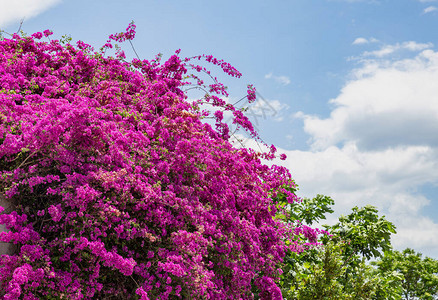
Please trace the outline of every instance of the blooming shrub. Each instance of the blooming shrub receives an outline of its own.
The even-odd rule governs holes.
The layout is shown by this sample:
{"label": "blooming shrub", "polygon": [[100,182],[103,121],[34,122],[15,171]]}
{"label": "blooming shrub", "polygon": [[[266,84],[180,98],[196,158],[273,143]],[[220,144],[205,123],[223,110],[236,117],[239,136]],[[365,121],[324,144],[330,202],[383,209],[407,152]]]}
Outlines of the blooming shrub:
{"label": "blooming shrub", "polygon": [[[287,193],[290,202],[296,200],[295,195],[284,188],[294,186],[288,171],[284,167],[263,165],[262,160],[275,157],[275,147],[268,153],[259,153],[249,149],[233,147],[229,140],[231,134],[227,124],[223,123],[223,112],[227,111],[234,115],[233,122],[258,138],[249,120],[238,110],[218,96],[227,94],[226,88],[213,77],[215,83],[205,86],[200,76],[210,71],[192,62],[201,59],[219,67],[230,76],[240,77],[240,73],[226,62],[205,55],[181,59],[177,53],[161,64],[159,56],[152,61],[136,59],[126,63],[124,54],[119,48],[115,57],[105,57],[105,51],[113,47],[113,43],[134,39],[135,27],[132,23],[125,33],[114,34],[97,53],[88,45],[79,41],[76,46],[50,39],[52,32],[36,33],[29,37],[14,36],[0,41],[0,184],[2,197],[13,204],[12,212],[0,207],[0,222],[11,231],[0,233],[0,241],[16,244],[16,253],[0,257],[0,296],[4,299],[247,299],[281,299],[281,293],[276,283],[281,272],[279,267],[287,249],[285,236],[294,233],[276,219],[277,208],[272,200],[278,193]],[[196,86],[207,91],[205,97],[193,102],[188,101],[184,88]],[[202,121],[208,115],[216,119],[215,127]],[[248,99],[254,101],[255,89],[249,85]],[[211,104],[211,111],[200,110],[203,103]]]}

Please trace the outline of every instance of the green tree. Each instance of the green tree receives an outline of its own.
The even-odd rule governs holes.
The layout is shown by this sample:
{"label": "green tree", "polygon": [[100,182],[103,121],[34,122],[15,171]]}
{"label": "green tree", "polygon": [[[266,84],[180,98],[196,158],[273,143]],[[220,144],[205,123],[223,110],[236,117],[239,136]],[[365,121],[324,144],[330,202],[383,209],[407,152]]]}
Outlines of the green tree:
{"label": "green tree", "polygon": [[[331,235],[322,235],[319,246],[314,247],[311,251],[299,253],[289,253],[286,257],[283,270],[282,287],[283,294],[286,299],[400,299],[401,295],[400,275],[396,273],[390,275],[378,273],[367,261],[371,258],[377,258],[382,256],[383,252],[391,249],[390,235],[395,232],[395,226],[383,216],[379,218],[378,211],[375,207],[368,205],[362,208],[354,207],[349,215],[340,217],[338,223],[332,226],[323,226]],[[305,199],[300,203],[290,206],[290,217],[303,220],[310,225],[321,219],[325,219],[325,213],[333,211],[330,207],[334,202],[328,197],[319,195],[312,199]]]}
{"label": "green tree", "polygon": [[334,205],[334,201],[331,197],[323,195],[318,194],[315,198],[304,198],[299,202],[295,202],[290,205],[289,211],[289,215],[292,220],[300,220],[304,222],[308,225],[312,225],[314,223],[326,218],[326,213],[333,213],[332,205]]}
{"label": "green tree", "polygon": [[376,271],[379,275],[384,276],[396,273],[400,274],[400,280],[403,291],[403,299],[431,299],[438,299],[438,261],[429,257],[423,258],[421,253],[417,253],[412,249],[408,248],[401,252],[397,251],[387,251],[382,258],[371,264],[377,267]]}
{"label": "green tree", "polygon": [[290,277],[291,283],[287,291],[284,290],[284,299],[298,299],[302,300],[319,299],[372,299],[376,292],[376,286],[379,279],[371,276],[372,268],[361,261],[354,268],[353,272],[347,272],[350,267],[344,259],[343,252],[347,245],[343,242],[337,243],[331,240],[315,249],[315,256],[310,260],[304,261],[296,260],[296,272]]}
{"label": "green tree", "polygon": [[393,223],[385,219],[385,216],[379,217],[377,208],[371,205],[367,205],[361,208],[354,207],[349,215],[340,217],[338,223],[332,226],[325,226],[326,229],[333,235],[335,240],[341,240],[348,241],[348,247],[345,248],[344,256],[347,257],[354,255],[361,255],[367,259],[381,257],[384,252],[391,249],[390,236],[396,233],[396,229]]}

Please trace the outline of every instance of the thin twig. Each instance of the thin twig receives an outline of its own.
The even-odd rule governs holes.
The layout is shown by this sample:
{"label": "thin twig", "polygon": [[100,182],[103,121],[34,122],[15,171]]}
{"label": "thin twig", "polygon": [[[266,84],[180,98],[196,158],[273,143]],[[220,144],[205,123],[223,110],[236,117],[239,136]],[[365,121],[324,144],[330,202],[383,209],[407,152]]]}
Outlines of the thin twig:
{"label": "thin twig", "polygon": [[241,98],[241,99],[236,102],[232,104],[234,106],[238,103],[248,97],[247,96],[247,95]]}
{"label": "thin twig", "polygon": [[240,143],[243,148],[246,148],[244,144],[240,141],[240,139],[235,136],[234,133],[231,133],[234,138]]}
{"label": "thin twig", "polygon": [[[254,139],[256,142],[261,152],[263,152],[263,151],[257,139]],[[261,141],[266,144],[263,140]]]}
{"label": "thin twig", "polygon": [[140,58],[135,49],[131,40],[129,38],[129,42],[135,54],[140,61]]}
{"label": "thin twig", "polygon": [[16,33],[18,34],[20,31],[22,27],[22,25],[24,21],[25,18],[22,18],[20,22],[19,28],[18,29]]}
{"label": "thin twig", "polygon": [[130,275],[131,279],[134,281],[138,288],[140,288],[140,286],[137,282],[133,277],[134,276]]}
{"label": "thin twig", "polygon": [[17,168],[18,170],[30,157],[34,156],[37,152],[40,152],[38,150],[34,152],[27,157],[26,158]]}

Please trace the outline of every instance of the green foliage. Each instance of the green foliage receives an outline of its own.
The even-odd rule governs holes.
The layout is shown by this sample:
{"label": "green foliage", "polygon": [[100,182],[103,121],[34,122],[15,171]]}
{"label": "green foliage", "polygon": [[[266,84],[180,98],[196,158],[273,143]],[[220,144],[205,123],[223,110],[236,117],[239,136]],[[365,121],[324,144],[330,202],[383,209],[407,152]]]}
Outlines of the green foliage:
{"label": "green foliage", "polygon": [[387,251],[381,259],[371,263],[377,267],[376,272],[382,276],[391,276],[391,274],[398,274],[403,293],[403,299],[428,299],[432,300],[438,298],[438,261],[434,259],[427,257],[423,259],[421,253],[417,253],[413,250],[407,247],[403,252],[395,251]]}
{"label": "green foliage", "polygon": [[59,41],[60,41],[60,43],[64,45],[66,44],[70,44],[72,40],[72,37],[70,35],[66,34],[62,36]]}
{"label": "green foliage", "polygon": [[383,274],[378,272],[376,269],[372,269],[372,272],[368,275],[375,278],[375,293],[372,299],[377,300],[396,300],[401,299],[403,290],[402,287],[401,282],[404,276],[397,272],[391,272]]}
{"label": "green foliage", "polygon": [[311,225],[316,222],[322,219],[326,219],[325,214],[334,212],[330,206],[334,205],[334,201],[328,196],[320,195],[318,194],[315,198],[311,199],[307,198],[303,198],[301,202],[294,202],[291,206],[289,212],[291,219],[304,221],[306,224]]}
{"label": "green foliage", "polygon": [[305,260],[303,255],[295,261],[295,272],[290,272],[288,279],[290,280],[282,285],[284,298],[289,300],[332,299],[373,299],[378,300],[389,299],[393,300],[400,299],[402,294],[401,280],[402,276],[396,272],[388,274],[383,274],[379,273],[371,266],[367,264],[363,258],[358,260],[355,265],[350,264],[344,260],[343,251],[348,246],[345,242],[337,243],[331,240],[326,244],[314,249],[314,255],[310,260],[307,252]]}
{"label": "green foliage", "polygon": [[[323,235],[320,241],[320,245],[308,251],[287,254],[284,263],[281,285],[284,298],[305,300],[310,299],[400,299],[402,290],[401,283],[401,276],[398,272],[386,273],[379,273],[370,265],[365,262],[372,257],[376,258],[381,257],[383,252],[391,250],[390,235],[395,232],[395,226],[383,216],[379,218],[378,211],[375,207],[368,205],[362,208],[354,207],[349,215],[340,217],[339,222],[332,226],[324,226],[326,230],[330,232],[331,236]],[[330,206],[335,204],[330,197],[319,195],[312,199],[305,199],[288,207],[290,219],[303,220],[310,225],[325,218],[325,214],[334,212]]]}
{"label": "green foliage", "polygon": [[331,243],[328,245],[319,247],[314,249],[312,254],[308,253],[296,254],[290,257],[289,266],[293,265],[293,271],[288,273],[288,279],[287,286],[283,284],[283,292],[285,299],[340,299],[345,297],[342,286],[336,279],[345,273],[345,267],[342,260],[341,253],[341,246]]}
{"label": "green foliage", "polygon": [[328,231],[333,235],[335,240],[340,241],[348,241],[349,243],[345,250],[344,254],[345,258],[354,255],[362,255],[367,259],[380,257],[384,251],[389,251],[391,248],[390,238],[391,234],[396,233],[396,227],[383,216],[379,218],[377,208],[371,205],[367,205],[361,208],[355,207],[352,209],[352,213],[347,216],[341,216],[338,223],[333,226],[325,226]]}

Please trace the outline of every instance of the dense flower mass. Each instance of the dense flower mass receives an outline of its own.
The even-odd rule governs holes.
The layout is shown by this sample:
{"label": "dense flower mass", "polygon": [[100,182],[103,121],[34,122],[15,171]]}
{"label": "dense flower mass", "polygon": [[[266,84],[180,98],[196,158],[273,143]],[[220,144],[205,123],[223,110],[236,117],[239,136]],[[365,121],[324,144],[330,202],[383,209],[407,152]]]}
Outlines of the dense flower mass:
{"label": "dense flower mass", "polygon": [[[0,224],[4,224],[9,231],[0,233],[0,242],[14,243],[16,251],[0,257],[0,298],[5,299],[135,299],[254,299],[280,299],[281,294],[276,284],[281,273],[279,266],[287,248],[285,235],[294,233],[276,219],[277,208],[272,200],[278,193],[287,193],[291,202],[297,198],[285,189],[294,185],[287,170],[277,166],[267,167],[261,160],[275,157],[275,147],[268,154],[231,146],[228,125],[222,122],[224,111],[232,112],[235,123],[257,137],[249,120],[238,110],[218,97],[226,93],[224,87],[215,79],[204,98],[194,102],[188,102],[184,89],[192,84],[203,88],[201,75],[205,68],[190,63],[197,58],[220,66],[230,76],[240,76],[237,70],[223,61],[208,56],[180,59],[178,52],[162,64],[159,56],[152,61],[136,59],[127,63],[122,55],[106,58],[104,51],[112,47],[112,41],[131,40],[135,35],[135,25],[131,24],[125,33],[112,35],[100,52],[96,52],[87,44],[78,41],[77,46],[50,39],[52,32],[48,30],[28,37],[15,36],[0,41],[0,194],[13,208],[0,208]],[[202,121],[207,114],[216,119],[216,128]],[[200,109],[201,103],[209,103],[213,109],[208,113]],[[248,86],[249,100],[254,101],[255,89]],[[187,75],[189,69],[198,75]]]}

